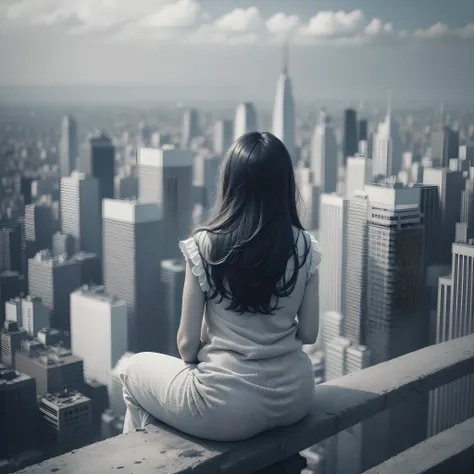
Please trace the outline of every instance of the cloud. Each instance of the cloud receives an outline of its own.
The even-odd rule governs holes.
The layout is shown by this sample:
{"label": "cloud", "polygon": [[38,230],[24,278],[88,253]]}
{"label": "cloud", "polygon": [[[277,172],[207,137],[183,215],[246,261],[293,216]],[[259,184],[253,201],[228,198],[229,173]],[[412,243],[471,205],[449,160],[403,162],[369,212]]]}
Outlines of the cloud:
{"label": "cloud", "polygon": [[214,19],[205,11],[199,0],[0,0],[0,21],[5,25],[23,27],[32,25],[62,29],[70,33],[83,34],[90,32],[99,32],[109,39],[126,41],[131,40],[172,40],[192,44],[223,44],[232,45],[257,44],[270,44],[289,39],[298,44],[364,44],[370,42],[389,40],[430,40],[446,38],[474,39],[474,23],[461,27],[452,27],[442,22],[412,31],[397,31],[392,24],[381,19],[367,17],[361,9],[350,10],[320,11],[306,21],[296,15],[278,12],[264,19],[257,7],[237,8]]}
{"label": "cloud", "polygon": [[[419,39],[425,39],[430,40],[434,39],[449,38],[447,37],[462,39],[470,39],[474,38],[474,23],[468,24],[462,27],[451,27],[446,24],[438,22],[424,29],[418,29],[413,32],[412,36]],[[408,33],[406,36],[410,36]]]}

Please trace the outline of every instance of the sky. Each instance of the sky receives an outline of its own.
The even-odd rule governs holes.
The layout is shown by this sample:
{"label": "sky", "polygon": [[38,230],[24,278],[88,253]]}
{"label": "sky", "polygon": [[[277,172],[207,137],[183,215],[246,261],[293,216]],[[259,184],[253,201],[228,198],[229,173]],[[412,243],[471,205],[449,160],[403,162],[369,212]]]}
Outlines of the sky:
{"label": "sky", "polygon": [[94,0],[0,0],[0,100],[6,96],[66,97],[81,88],[90,94],[116,96],[122,99],[144,97],[153,90],[153,96],[176,100],[202,97],[220,100],[271,100],[282,64],[282,44],[290,43],[290,71],[297,100],[337,99],[355,101],[384,99],[390,89],[394,101],[474,101],[474,0]]}

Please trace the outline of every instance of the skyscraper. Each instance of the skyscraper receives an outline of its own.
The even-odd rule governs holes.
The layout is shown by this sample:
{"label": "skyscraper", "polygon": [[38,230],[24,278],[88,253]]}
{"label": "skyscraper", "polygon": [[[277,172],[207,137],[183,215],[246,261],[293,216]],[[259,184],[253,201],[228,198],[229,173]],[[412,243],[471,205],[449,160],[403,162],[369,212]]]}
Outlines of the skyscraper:
{"label": "skyscraper", "polygon": [[343,300],[344,328],[343,334],[353,342],[359,344],[364,343],[364,325],[367,312],[367,267],[368,245],[368,219],[370,206],[367,194],[363,191],[356,191],[348,206],[348,220],[346,228],[345,248],[346,262],[346,271],[344,277],[344,296]]}
{"label": "skyscraper", "polygon": [[389,100],[387,112],[384,122],[379,123],[378,127],[373,137],[372,152],[372,171],[375,178],[387,179],[397,175],[401,169],[402,163],[403,144],[400,133],[398,122],[392,118],[391,104]]}
{"label": "skyscraper", "polygon": [[53,222],[53,217],[51,207],[48,203],[40,203],[38,204],[30,204],[25,207],[25,231],[27,251],[28,258],[30,258],[38,251],[52,248]]}
{"label": "skyscraper", "polygon": [[127,350],[128,344],[127,306],[125,302],[106,294],[103,286],[84,286],[72,293],[70,298],[71,308],[71,349],[75,355],[82,358],[84,362],[84,376],[88,379],[96,380],[105,385],[109,386],[112,369]]}
{"label": "skyscraper", "polygon": [[[377,364],[422,348],[428,343],[429,325],[425,294],[424,239],[424,230],[420,212],[420,193],[418,188],[404,188],[400,186],[369,185],[365,187],[370,203],[368,226],[367,303],[367,317],[365,323],[365,342],[372,354],[372,364]],[[385,437],[386,442],[377,451],[379,458],[374,460],[375,463],[392,456],[426,438],[427,397],[423,394],[417,395],[407,403],[386,411],[377,416],[378,439]]]}
{"label": "skyscraper", "polygon": [[360,119],[358,125],[358,142],[363,141],[367,141],[368,139],[368,123],[367,119]]}
{"label": "skyscraper", "polygon": [[346,269],[346,256],[344,252],[346,234],[345,229],[347,222],[348,201],[334,193],[333,194],[321,194],[320,217],[320,243],[324,258],[321,263],[320,270],[320,314],[330,311],[342,312],[343,295],[345,290],[343,286],[343,279]]}
{"label": "skyscraper", "polygon": [[344,118],[343,141],[343,163],[345,167],[346,161],[348,157],[354,156],[358,151],[358,145],[359,141],[357,125],[357,112],[353,109],[346,109],[344,112]]}
{"label": "skyscraper", "polygon": [[88,175],[97,178],[99,182],[99,189],[100,201],[105,198],[114,199],[115,156],[115,149],[110,138],[102,133],[100,133],[90,139],[89,148],[88,153],[84,156],[85,160],[83,167],[83,171]]}
{"label": "skyscraper", "polygon": [[312,139],[311,146],[310,167],[313,172],[313,184],[319,187],[321,193],[328,193],[335,192],[337,188],[338,176],[338,147],[331,118],[330,118],[323,109],[320,114],[320,122],[316,125]]}
{"label": "skyscraper", "polygon": [[61,212],[61,230],[62,234],[70,235],[74,238],[75,248],[75,253],[83,250],[101,255],[102,247],[101,239],[102,235],[101,228],[99,179],[89,176],[75,170],[69,177],[63,177],[61,180],[60,192]]}
{"label": "skyscraper", "polygon": [[465,188],[461,194],[461,207],[460,222],[463,222],[467,224],[468,238],[474,237],[474,178],[466,179]]}
{"label": "skyscraper", "polygon": [[163,347],[162,352],[173,356],[180,357],[177,345],[177,334],[181,318],[182,298],[186,265],[184,260],[163,260],[161,263],[161,280],[163,287],[163,297],[164,307],[162,313],[164,317],[162,322],[163,326],[163,336],[162,341]]}
{"label": "skyscraper", "polygon": [[273,121],[272,130],[274,135],[282,141],[288,150],[294,165],[296,165],[295,132],[295,107],[294,103],[291,79],[288,70],[288,45],[285,46],[285,56],[282,71],[278,80],[274,105],[273,114]]}
{"label": "skyscraper", "polygon": [[61,138],[59,148],[59,160],[60,176],[62,177],[71,175],[69,174],[76,169],[76,161],[78,157],[78,145],[77,124],[74,118],[67,115],[63,117],[61,128]]}
{"label": "skyscraper", "polygon": [[182,132],[181,149],[189,149],[192,143],[192,140],[200,135],[199,120],[198,113],[196,109],[185,109],[183,112],[183,121]]}
{"label": "skyscraper", "polygon": [[51,327],[68,331],[70,330],[70,312],[69,295],[81,285],[81,264],[75,260],[69,259],[65,256],[53,257],[50,251],[41,251],[36,254],[34,258],[29,259],[29,291],[31,296],[40,297],[46,308],[52,313],[51,322]]}
{"label": "skyscraper", "polygon": [[192,219],[192,195],[193,165],[194,154],[190,151],[167,148],[157,149],[145,148],[139,150],[138,155],[139,194],[138,201],[142,203],[159,203],[163,213],[162,240],[162,258],[176,258],[181,255],[177,244],[179,239],[187,237],[191,229]]}
{"label": "skyscraper", "polygon": [[440,204],[440,218],[438,228],[439,235],[436,240],[437,246],[436,253],[437,259],[436,263],[447,264],[451,263],[451,246],[455,236],[455,225],[459,221],[461,204],[461,194],[465,185],[462,171],[453,171],[446,168],[425,168],[423,174],[423,184],[428,185],[434,185],[438,187],[438,191]]}
{"label": "skyscraper", "polygon": [[203,151],[198,153],[194,159],[193,176],[193,186],[195,194],[194,203],[202,205],[204,210],[206,211],[210,209],[214,203],[217,194],[218,172],[219,166],[222,160],[220,156]]}
{"label": "skyscraper", "polygon": [[11,300],[5,304],[6,318],[8,320],[17,322],[18,326],[24,328],[30,336],[35,337],[40,329],[49,327],[49,311],[42,303],[42,298],[27,296],[22,298],[18,297]]}
{"label": "skyscraper", "polygon": [[224,155],[230,147],[232,143],[233,139],[233,120],[217,120],[214,126],[213,135],[213,152],[219,155]]}
{"label": "skyscraper", "polygon": [[320,195],[319,187],[313,184],[313,174],[310,168],[297,166],[295,169],[295,177],[302,200],[299,203],[299,214],[302,224],[305,229],[316,229],[319,227]]}
{"label": "skyscraper", "polygon": [[128,348],[135,352],[156,350],[160,324],[157,314],[160,298],[160,272],[159,263],[162,258],[163,247],[162,242],[162,209],[159,203],[139,203],[135,201],[107,200],[103,200],[103,245],[104,283],[108,294],[124,300],[128,309]]}
{"label": "skyscraper", "polygon": [[360,191],[364,189],[364,185],[370,183],[372,179],[372,161],[368,159],[365,155],[356,155],[346,157],[346,167],[344,191],[344,195],[346,199],[351,199],[356,191]]}
{"label": "skyscraper", "polygon": [[246,133],[257,131],[257,117],[255,108],[253,103],[249,102],[243,102],[238,105],[236,109],[234,124],[234,141],[242,135]]}
{"label": "skyscraper", "polygon": [[449,160],[453,158],[458,158],[459,154],[459,132],[452,130],[450,127],[444,126],[441,129],[433,131],[431,135],[431,157],[435,160],[437,164],[443,167],[449,167]]}
{"label": "skyscraper", "polygon": [[[474,241],[453,244],[453,251],[451,275],[439,279],[437,314],[434,333],[435,337],[434,343],[440,343],[474,333]],[[433,436],[470,417],[474,416],[474,375],[469,375],[429,392],[429,403],[428,436]]]}
{"label": "skyscraper", "polygon": [[3,248],[1,249],[3,253],[3,269],[7,271],[24,273],[22,250],[22,231],[21,226],[17,224],[16,226],[9,228],[6,227],[0,230],[2,237]]}

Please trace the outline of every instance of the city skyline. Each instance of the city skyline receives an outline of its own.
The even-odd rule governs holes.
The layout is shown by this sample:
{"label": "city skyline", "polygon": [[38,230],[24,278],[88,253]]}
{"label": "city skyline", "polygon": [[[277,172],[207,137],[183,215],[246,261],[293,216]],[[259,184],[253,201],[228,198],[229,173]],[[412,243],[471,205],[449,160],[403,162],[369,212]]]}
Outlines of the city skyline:
{"label": "city skyline", "polygon": [[[327,2],[278,1],[271,6],[263,1],[218,2],[214,0],[136,1],[131,9],[122,2],[102,3],[83,1],[70,1],[67,8],[56,0],[8,2],[0,4],[0,60],[3,66],[0,75],[0,100],[49,99],[53,85],[76,91],[76,100],[91,100],[105,90],[110,102],[128,100],[160,99],[187,100],[194,98],[221,100],[272,100],[273,94],[265,85],[281,70],[281,42],[291,40],[290,69],[297,101],[338,98],[345,100],[381,100],[391,88],[395,100],[435,101],[442,92],[446,102],[472,98],[474,65],[469,59],[474,41],[474,7],[470,1],[458,0],[456,9],[423,1],[415,3],[404,1],[404,8],[370,0]],[[259,74],[247,74],[253,69]]]}

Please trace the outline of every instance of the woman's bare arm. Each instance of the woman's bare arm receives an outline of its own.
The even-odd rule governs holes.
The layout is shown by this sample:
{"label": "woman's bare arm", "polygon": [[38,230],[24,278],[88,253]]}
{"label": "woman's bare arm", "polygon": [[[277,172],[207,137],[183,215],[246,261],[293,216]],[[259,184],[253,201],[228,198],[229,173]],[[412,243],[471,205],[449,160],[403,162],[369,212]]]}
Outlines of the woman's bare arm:
{"label": "woman's bare arm", "polygon": [[177,343],[180,355],[185,362],[192,363],[197,362],[197,357],[201,344],[201,334],[203,327],[203,315],[205,303],[205,296],[200,286],[197,278],[192,272],[189,262],[186,262],[186,266],[185,279],[183,291],[181,319],[177,337]]}

